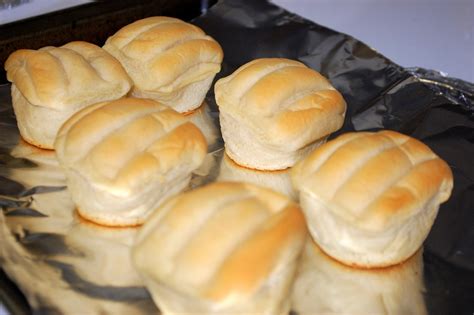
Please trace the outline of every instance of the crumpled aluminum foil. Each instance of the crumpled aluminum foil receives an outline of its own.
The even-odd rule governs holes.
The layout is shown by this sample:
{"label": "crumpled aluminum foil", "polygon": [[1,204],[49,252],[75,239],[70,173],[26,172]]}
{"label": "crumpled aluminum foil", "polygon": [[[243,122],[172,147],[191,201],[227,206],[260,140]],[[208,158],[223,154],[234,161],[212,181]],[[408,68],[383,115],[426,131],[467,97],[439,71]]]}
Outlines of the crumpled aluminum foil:
{"label": "crumpled aluminum foil", "polygon": [[[216,79],[228,75],[241,65],[253,59],[263,57],[285,57],[299,60],[324,74],[344,96],[348,105],[345,124],[337,134],[353,130],[375,130],[383,128],[400,131],[422,140],[447,162],[453,170],[455,182],[452,198],[442,206],[424,249],[424,301],[429,314],[471,314],[474,309],[474,176],[474,85],[448,77],[441,73],[417,68],[403,69],[356,39],[331,30],[288,12],[266,1],[252,1],[222,0],[194,22],[221,43],[225,54],[223,68]],[[53,152],[35,148],[22,141],[18,133],[9,95],[10,85],[2,85],[0,89],[0,260],[2,268],[21,290],[35,314],[74,313],[151,314],[159,312],[132,266],[128,256],[137,228],[106,228],[82,220],[75,212],[64,179]],[[192,118],[206,131],[210,146],[206,162],[193,176],[190,189],[218,179],[248,180],[262,184],[276,183],[275,189],[292,194],[286,175],[276,176],[236,169],[222,158],[223,144],[218,131],[218,112],[211,89],[206,99],[210,109]]]}

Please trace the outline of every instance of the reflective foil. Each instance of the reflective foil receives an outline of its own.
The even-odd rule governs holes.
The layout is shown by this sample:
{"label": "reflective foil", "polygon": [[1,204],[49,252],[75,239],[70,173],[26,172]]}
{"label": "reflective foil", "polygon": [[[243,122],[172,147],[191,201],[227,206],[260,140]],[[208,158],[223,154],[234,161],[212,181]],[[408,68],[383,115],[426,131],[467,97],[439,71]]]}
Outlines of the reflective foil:
{"label": "reflective foil", "polygon": [[[474,307],[474,85],[447,77],[439,72],[420,69],[403,69],[358,40],[316,24],[286,11],[266,1],[251,1],[223,0],[193,21],[221,44],[225,54],[223,67],[216,79],[228,75],[241,65],[253,59],[263,57],[285,57],[299,60],[326,76],[345,97],[348,107],[344,126],[336,135],[347,131],[389,129],[396,130],[422,140],[449,164],[454,174],[454,189],[450,200],[441,206],[438,216],[424,247],[423,266],[417,265],[414,274],[422,274],[421,283],[405,272],[403,278],[409,290],[420,291],[428,314],[473,314]],[[54,152],[37,149],[20,140],[10,100],[10,85],[5,85],[0,87],[0,260],[2,268],[21,290],[35,314],[73,313],[150,314],[158,312],[141,280],[130,265],[129,252],[137,228],[119,229],[101,227],[83,220],[77,216],[65,184],[64,176],[55,159]],[[263,185],[268,182],[279,185],[274,189],[287,190],[285,173],[271,175],[269,180],[266,174],[249,174],[249,170],[241,170],[223,160],[223,143],[218,132],[218,112],[211,89],[206,99],[209,107],[189,119],[202,124],[212,142],[204,164],[193,176],[189,189],[217,180],[228,179],[257,181]],[[338,288],[339,276],[352,283],[364,283],[364,272],[334,269],[325,263],[314,276],[335,280],[331,287]],[[375,283],[388,283],[395,288],[392,278],[367,275]],[[346,300],[351,291],[344,285],[344,291],[324,292],[337,300],[337,293]],[[334,270],[337,277],[328,277],[325,270]],[[371,289],[370,296],[387,296]],[[346,278],[346,274],[351,275],[351,281]],[[227,167],[221,174],[220,167]]]}

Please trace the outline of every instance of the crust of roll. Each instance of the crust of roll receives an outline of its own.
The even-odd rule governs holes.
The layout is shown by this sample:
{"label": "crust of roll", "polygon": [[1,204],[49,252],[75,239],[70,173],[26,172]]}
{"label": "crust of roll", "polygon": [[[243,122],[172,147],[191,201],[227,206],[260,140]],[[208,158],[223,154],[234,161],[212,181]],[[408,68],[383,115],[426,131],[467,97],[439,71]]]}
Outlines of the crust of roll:
{"label": "crust of roll", "polygon": [[422,244],[432,226],[440,204],[446,201],[450,196],[453,184],[452,173],[448,165],[420,141],[393,131],[382,131],[374,133],[368,132],[349,133],[342,135],[313,151],[310,155],[295,166],[292,171],[293,186],[300,192],[300,200],[312,237],[325,252],[348,265],[367,267],[380,267],[396,264],[410,257]]}
{"label": "crust of roll", "polygon": [[199,167],[205,157],[207,145],[202,133],[182,115],[163,105],[151,100],[127,98],[114,101],[96,104],[75,114],[60,129],[55,145],[57,157],[67,176],[68,188],[80,214],[86,218],[102,225],[125,226],[142,224],[152,210],[169,197],[186,188],[193,171]]}
{"label": "crust of roll", "polygon": [[45,47],[38,50],[21,49],[11,54],[5,64],[8,79],[12,84],[12,102],[21,136],[29,143],[45,149],[52,149],[57,132],[61,125],[72,115],[79,110],[94,103],[117,99],[128,93],[132,86],[132,82],[119,62],[107,52],[99,47],[89,43],[77,41],[58,47]]}
{"label": "crust of roll", "polygon": [[335,90],[328,80],[317,72],[296,61],[280,58],[267,58],[254,60],[242,66],[229,76],[218,80],[215,85],[215,96],[221,114],[220,119],[222,132],[227,152],[231,158],[239,164],[251,168],[266,170],[276,170],[290,167],[316,147],[323,143],[328,135],[341,127],[345,117],[346,104],[341,94]]}
{"label": "crust of roll", "polygon": [[166,203],[155,212],[141,230],[137,237],[132,256],[135,265],[142,275],[155,301],[162,311],[168,314],[189,313],[241,313],[282,314],[289,311],[289,292],[298,260],[306,235],[304,218],[297,205],[281,194],[251,184],[220,182],[208,185],[177,196]]}
{"label": "crust of roll", "polygon": [[222,48],[215,40],[208,36],[198,27],[175,18],[157,16],[139,20],[122,28],[108,39],[103,47],[120,61],[134,82],[132,95],[136,97],[154,99],[183,113],[195,109],[201,105],[216,73],[220,71],[223,54]]}

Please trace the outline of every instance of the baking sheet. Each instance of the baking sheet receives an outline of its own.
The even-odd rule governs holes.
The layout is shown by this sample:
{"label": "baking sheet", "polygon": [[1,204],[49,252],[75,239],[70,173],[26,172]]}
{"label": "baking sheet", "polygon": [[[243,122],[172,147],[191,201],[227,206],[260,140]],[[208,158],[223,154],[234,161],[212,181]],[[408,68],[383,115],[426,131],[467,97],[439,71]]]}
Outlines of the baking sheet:
{"label": "baking sheet", "polygon": [[[192,21],[221,43],[225,54],[223,68],[216,78],[228,75],[241,65],[253,59],[263,57],[285,57],[299,60],[325,75],[344,96],[349,105],[344,126],[336,135],[350,130],[374,130],[385,128],[399,131],[424,141],[449,164],[453,171],[455,184],[452,196],[448,202],[442,205],[433,229],[425,243],[424,258],[424,298],[429,314],[472,314],[474,310],[474,122],[474,88],[472,84],[443,76],[439,72],[420,69],[403,69],[361,42],[349,36],[331,30],[288,12],[266,1],[250,1],[224,0],[215,5],[204,15]],[[139,278],[130,266],[127,256],[135,230],[102,228],[81,220],[75,213],[64,183],[64,179],[52,152],[36,149],[20,141],[9,97],[9,85],[0,86],[0,236],[1,243],[0,254],[2,267],[24,293],[34,313],[101,313],[151,314],[158,312]],[[215,144],[211,146],[206,165],[195,174],[191,188],[216,179],[220,164],[222,141],[218,138]],[[211,109],[211,117],[217,122],[218,112],[211,89],[206,99]]]}

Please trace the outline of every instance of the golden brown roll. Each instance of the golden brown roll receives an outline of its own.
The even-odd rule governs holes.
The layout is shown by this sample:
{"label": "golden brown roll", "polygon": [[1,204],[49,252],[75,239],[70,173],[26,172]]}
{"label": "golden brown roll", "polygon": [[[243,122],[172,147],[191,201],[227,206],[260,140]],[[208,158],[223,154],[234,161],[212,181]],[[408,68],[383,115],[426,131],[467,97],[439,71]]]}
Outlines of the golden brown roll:
{"label": "golden brown roll", "polygon": [[420,141],[393,131],[381,131],[374,133],[369,132],[347,133],[338,137],[315,150],[305,159],[296,165],[292,171],[292,180],[295,187],[300,193],[300,202],[306,217],[311,235],[322,250],[334,258],[349,265],[368,267],[378,267],[396,264],[408,258],[418,250],[427,236],[436,216],[440,204],[449,198],[453,184],[452,174],[448,165]]}
{"label": "golden brown roll", "polygon": [[420,315],[427,314],[424,298],[422,250],[420,250],[407,260],[401,264],[385,268],[368,269],[352,268],[335,261],[325,254],[312,240],[308,239],[305,246],[292,292],[292,310],[299,315],[329,314],[336,315]]}
{"label": "golden brown roll", "polygon": [[291,184],[290,173],[290,169],[271,171],[264,171],[246,168],[237,164],[229,158],[227,154],[224,152],[220,165],[219,174],[217,178],[218,181],[228,181],[245,182],[269,188],[275,191],[283,194],[294,200],[297,200],[297,195]]}
{"label": "golden brown roll", "polygon": [[55,145],[58,160],[66,173],[68,188],[80,214],[84,217],[99,224],[124,226],[140,224],[144,222],[148,214],[167,198],[186,188],[190,180],[192,171],[200,166],[206,153],[206,142],[201,132],[182,115],[167,107],[152,100],[129,98],[96,104],[76,113],[60,129]]}
{"label": "golden brown roll", "polygon": [[33,145],[47,149],[52,149],[57,132],[61,125],[73,114],[83,108],[95,103],[117,99],[125,95],[130,90],[132,82],[119,62],[107,52],[98,46],[85,42],[75,41],[60,47],[44,47],[38,50],[21,49],[11,54],[5,64],[8,79],[12,84],[12,102],[20,133],[23,139]]}
{"label": "golden brown roll", "polygon": [[289,300],[290,290],[297,264],[307,233],[303,216],[298,206],[286,197],[270,190],[249,184],[220,182],[208,185],[185,193],[171,199],[153,213],[138,234],[132,254],[134,265],[142,276],[155,302],[164,314],[286,314],[289,310]]}
{"label": "golden brown roll", "polygon": [[199,107],[210,87],[215,74],[220,71],[223,54],[221,47],[215,40],[208,36],[198,27],[175,18],[159,16],[139,20],[124,27],[108,39],[103,47],[120,61],[134,82],[133,96],[154,99],[173,108],[179,112],[187,112]]}
{"label": "golden brown roll", "polygon": [[316,147],[323,143],[329,134],[339,129],[343,124],[346,107],[345,101],[339,92],[334,89],[327,79],[317,72],[294,60],[275,58],[254,60],[242,66],[229,76],[218,80],[215,86],[215,96],[220,112],[221,129],[227,153],[238,164],[251,168],[263,170],[278,170],[290,167]]}

